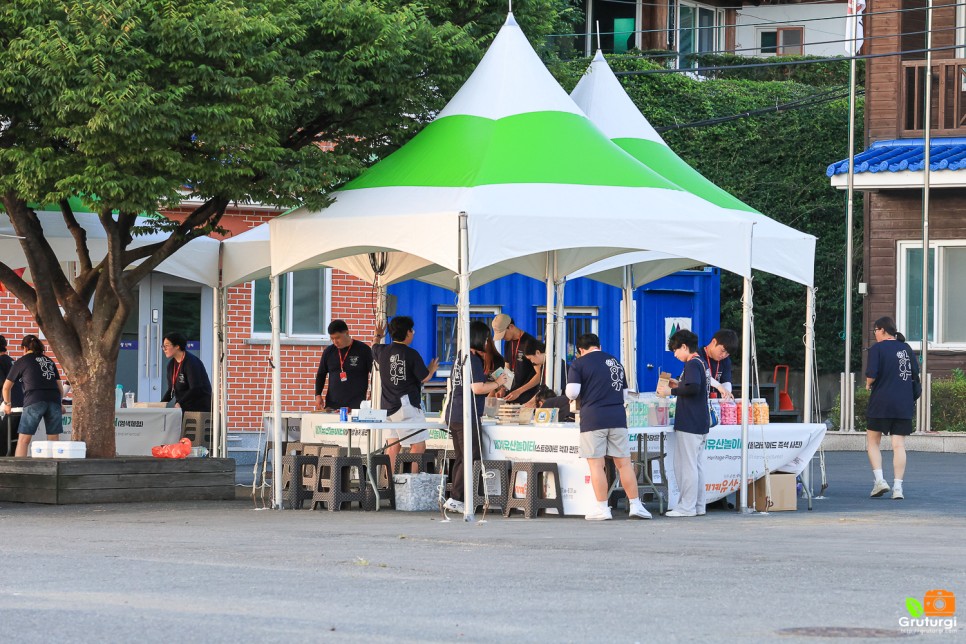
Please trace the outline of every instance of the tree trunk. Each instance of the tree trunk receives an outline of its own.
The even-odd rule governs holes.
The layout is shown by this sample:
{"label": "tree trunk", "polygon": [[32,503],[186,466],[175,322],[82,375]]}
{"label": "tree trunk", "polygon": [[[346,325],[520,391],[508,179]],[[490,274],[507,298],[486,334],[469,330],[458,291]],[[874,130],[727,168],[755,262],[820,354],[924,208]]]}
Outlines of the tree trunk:
{"label": "tree trunk", "polygon": [[[86,453],[88,458],[112,458],[116,457],[115,432],[115,384],[116,358],[112,361],[99,356],[88,362],[89,368],[83,383],[79,382],[73,391],[72,425],[74,439],[86,442]],[[70,374],[72,385],[75,381],[75,374]]]}

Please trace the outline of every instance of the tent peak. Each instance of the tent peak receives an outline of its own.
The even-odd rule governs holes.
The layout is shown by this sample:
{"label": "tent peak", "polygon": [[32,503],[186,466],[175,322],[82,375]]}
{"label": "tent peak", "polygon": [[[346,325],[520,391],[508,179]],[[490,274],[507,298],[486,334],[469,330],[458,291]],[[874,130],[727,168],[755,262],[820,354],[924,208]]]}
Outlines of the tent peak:
{"label": "tent peak", "polygon": [[605,62],[605,59],[602,50],[598,48],[592,62]]}
{"label": "tent peak", "polygon": [[519,26],[514,17],[512,10],[512,0],[511,0],[509,9],[506,21],[505,20],[504,26]]}

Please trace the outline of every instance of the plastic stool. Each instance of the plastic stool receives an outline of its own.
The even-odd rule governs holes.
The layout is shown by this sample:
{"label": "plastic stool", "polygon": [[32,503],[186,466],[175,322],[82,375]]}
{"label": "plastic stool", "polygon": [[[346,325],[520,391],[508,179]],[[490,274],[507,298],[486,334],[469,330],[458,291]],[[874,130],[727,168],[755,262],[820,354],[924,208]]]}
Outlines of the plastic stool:
{"label": "plastic stool", "polygon": [[182,423],[182,437],[186,437],[190,439],[193,446],[204,446],[210,449],[212,443],[211,432],[211,416],[210,412],[184,412]]}
{"label": "plastic stool", "polygon": [[[504,516],[508,518],[513,510],[523,511],[526,518],[533,518],[539,516],[542,511],[545,515],[547,509],[555,509],[559,515],[563,517],[563,506],[557,463],[522,462],[514,462],[511,469],[509,485],[509,493],[504,510]],[[519,473],[527,473],[527,478],[524,498],[515,498],[514,490],[517,479]],[[544,483],[543,478],[549,474],[553,474],[554,490],[554,499],[543,495]]]}
{"label": "plastic stool", "polygon": [[[418,473],[422,472],[429,473],[437,473],[436,458],[437,460],[437,450],[428,450],[423,453],[401,453],[396,456],[396,461],[395,474],[408,473]],[[411,471],[403,466],[410,463],[415,464],[415,471]]]}
{"label": "plastic stool", "polygon": [[[495,506],[505,510],[509,493],[509,485],[511,466],[511,460],[483,460],[482,463],[486,471],[486,479],[488,480],[492,477],[498,477],[500,488],[499,494],[489,496],[491,507]],[[483,506],[485,502],[484,486],[480,479],[481,473],[481,461],[477,460],[473,464],[474,510]]]}
{"label": "plastic stool", "polygon": [[[394,478],[391,472],[391,463],[389,455],[379,454],[371,456],[372,477],[376,482],[380,503],[388,501],[391,509],[396,510]],[[365,497],[364,510],[376,510],[376,499],[368,478],[364,481],[365,491]]]}
{"label": "plastic stool", "polygon": [[315,510],[320,503],[324,503],[329,511],[341,510],[344,504],[356,502],[362,507],[364,506],[367,485],[365,464],[362,458],[345,456],[320,456],[318,460],[317,472],[311,492],[311,509]]}

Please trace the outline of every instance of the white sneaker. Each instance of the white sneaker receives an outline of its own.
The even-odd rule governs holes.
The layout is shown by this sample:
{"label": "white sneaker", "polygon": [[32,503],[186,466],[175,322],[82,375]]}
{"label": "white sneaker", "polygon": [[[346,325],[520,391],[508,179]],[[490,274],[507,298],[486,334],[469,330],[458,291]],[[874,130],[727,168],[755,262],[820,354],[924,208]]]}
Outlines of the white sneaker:
{"label": "white sneaker", "polygon": [[890,487],[885,480],[879,479],[881,480],[876,481],[872,490],[870,497],[879,497],[890,491]]}
{"label": "white sneaker", "polygon": [[612,513],[609,507],[603,510],[598,508],[589,513],[585,515],[585,520],[592,521],[597,521],[612,520]]}
{"label": "white sneaker", "polygon": [[676,510],[670,510],[664,515],[670,517],[692,517],[696,516],[696,513],[688,513]]}
{"label": "white sneaker", "polygon": [[895,486],[892,491],[892,499],[897,500],[903,500],[904,498],[903,491],[901,486]]}
{"label": "white sneaker", "polygon": [[459,513],[464,513],[465,509],[465,506],[464,502],[450,498],[444,502],[443,507],[446,511],[447,510]]}
{"label": "white sneaker", "polygon": [[653,517],[644,506],[643,503],[638,502],[637,504],[631,503],[629,510],[629,517],[636,517],[642,519],[650,519]]}

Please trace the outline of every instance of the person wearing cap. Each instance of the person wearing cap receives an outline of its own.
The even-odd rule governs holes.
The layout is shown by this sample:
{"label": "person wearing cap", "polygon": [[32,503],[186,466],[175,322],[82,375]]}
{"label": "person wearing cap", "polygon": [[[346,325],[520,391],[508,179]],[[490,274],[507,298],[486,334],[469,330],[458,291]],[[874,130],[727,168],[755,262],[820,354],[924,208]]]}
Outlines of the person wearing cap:
{"label": "person wearing cap", "polygon": [[535,366],[524,354],[524,348],[530,340],[535,340],[532,336],[516,326],[510,316],[506,314],[498,314],[492,321],[495,341],[503,340],[505,344],[503,354],[507,366],[512,372],[514,376],[510,392],[505,397],[506,402],[526,403],[535,395],[537,387],[541,382],[542,367]]}

